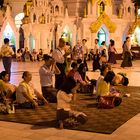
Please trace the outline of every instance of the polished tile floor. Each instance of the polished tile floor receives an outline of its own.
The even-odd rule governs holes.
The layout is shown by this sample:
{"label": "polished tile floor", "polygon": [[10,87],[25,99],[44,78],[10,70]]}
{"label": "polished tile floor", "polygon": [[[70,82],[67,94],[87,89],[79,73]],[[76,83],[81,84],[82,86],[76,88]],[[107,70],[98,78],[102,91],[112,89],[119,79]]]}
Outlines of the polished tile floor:
{"label": "polished tile floor", "polygon": [[[37,128],[33,128],[32,125],[13,123],[0,121],[0,140],[140,140],[140,114],[138,114],[124,124],[113,133],[110,135],[100,134],[96,133],[92,133],[80,131],[67,130],[63,129],[64,130],[60,130],[53,128],[43,128],[39,127]],[[38,71],[39,68],[42,64],[42,62],[13,62],[12,65],[12,71],[11,82],[16,85],[22,80],[21,76],[23,71],[27,70],[31,72],[32,72],[33,78],[32,83],[33,81],[34,86],[40,91],[40,87]],[[121,61],[118,61],[118,64],[113,65],[113,70],[116,72],[122,72],[127,73],[127,75],[130,80],[130,81],[129,85],[134,86],[140,86],[140,61],[133,61],[133,67],[129,68],[120,68],[120,65]],[[91,62],[88,62],[89,67],[89,71],[87,74],[90,78],[94,78],[95,79],[100,75],[99,71],[95,72],[91,72]],[[0,72],[1,70],[2,72],[3,68],[2,62],[0,62]]]}

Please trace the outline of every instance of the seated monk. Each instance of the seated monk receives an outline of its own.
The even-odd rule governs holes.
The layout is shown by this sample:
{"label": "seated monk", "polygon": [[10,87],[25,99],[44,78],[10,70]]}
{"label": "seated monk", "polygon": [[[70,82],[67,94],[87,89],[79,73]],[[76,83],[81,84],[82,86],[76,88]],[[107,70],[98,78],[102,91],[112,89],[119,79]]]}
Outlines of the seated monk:
{"label": "seated monk", "polygon": [[32,74],[30,72],[26,71],[25,71],[22,76],[23,80],[19,85],[16,92],[16,100],[19,105],[19,107],[24,108],[35,108],[39,106],[40,105],[48,104],[48,101],[35,89],[30,81],[32,80]]}

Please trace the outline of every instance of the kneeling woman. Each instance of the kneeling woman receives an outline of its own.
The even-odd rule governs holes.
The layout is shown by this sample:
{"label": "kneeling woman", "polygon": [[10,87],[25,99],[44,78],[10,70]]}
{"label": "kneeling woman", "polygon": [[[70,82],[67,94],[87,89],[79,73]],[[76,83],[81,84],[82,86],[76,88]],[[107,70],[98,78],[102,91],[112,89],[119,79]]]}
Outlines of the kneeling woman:
{"label": "kneeling woman", "polygon": [[122,100],[119,96],[118,98],[119,94],[118,92],[112,92],[111,94],[110,89],[110,83],[114,80],[115,76],[115,73],[113,71],[109,71],[104,78],[105,79],[103,79],[99,82],[97,91],[99,104],[98,103],[99,107],[104,108],[112,108],[116,106],[120,105],[120,104]]}
{"label": "kneeling woman", "polygon": [[82,124],[86,122],[87,118],[87,116],[82,112],[78,112],[71,109],[71,102],[75,99],[75,95],[74,91],[78,89],[79,88],[78,84],[76,87],[76,83],[75,80],[71,78],[67,78],[61,87],[57,94],[57,119],[59,123],[59,126],[62,130],[64,122],[64,121],[69,118],[73,118],[78,122]]}

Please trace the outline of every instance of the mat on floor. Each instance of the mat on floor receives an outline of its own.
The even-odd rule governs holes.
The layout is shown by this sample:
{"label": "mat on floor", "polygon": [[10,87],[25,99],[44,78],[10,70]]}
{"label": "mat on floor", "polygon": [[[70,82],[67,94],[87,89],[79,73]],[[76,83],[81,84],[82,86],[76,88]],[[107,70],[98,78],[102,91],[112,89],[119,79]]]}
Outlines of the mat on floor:
{"label": "mat on floor", "polygon": [[[123,100],[121,105],[120,106],[113,109],[98,109],[96,106],[96,101],[94,96],[90,96],[86,94],[78,94],[77,96],[76,106],[74,103],[73,107],[80,111],[82,111],[87,114],[88,118],[88,119],[87,123],[83,125],[79,125],[78,127],[71,129],[77,130],[93,132],[99,133],[110,134],[112,133],[118,128],[130,119],[140,112],[140,87],[119,87],[120,91],[124,93],[128,93],[132,96],[128,97],[123,97]],[[38,127],[56,127],[56,104],[49,104],[51,105],[40,107],[36,110],[28,109],[17,109],[15,114],[4,115],[0,114],[0,121],[6,121],[15,122],[19,123],[32,124],[32,129],[34,129]]]}

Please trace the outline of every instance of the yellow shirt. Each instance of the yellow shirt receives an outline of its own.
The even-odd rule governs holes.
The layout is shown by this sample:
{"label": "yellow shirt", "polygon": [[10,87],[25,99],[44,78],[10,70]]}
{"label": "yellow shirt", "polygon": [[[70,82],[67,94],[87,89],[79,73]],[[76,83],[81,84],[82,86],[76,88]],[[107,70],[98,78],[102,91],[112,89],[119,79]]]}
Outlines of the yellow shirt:
{"label": "yellow shirt", "polygon": [[13,54],[14,56],[14,51],[12,49],[9,45],[3,45],[1,48],[1,56],[4,57],[12,57]]}
{"label": "yellow shirt", "polygon": [[108,96],[110,92],[110,84],[103,80],[101,80],[98,86],[98,88],[97,92],[98,96]]}

